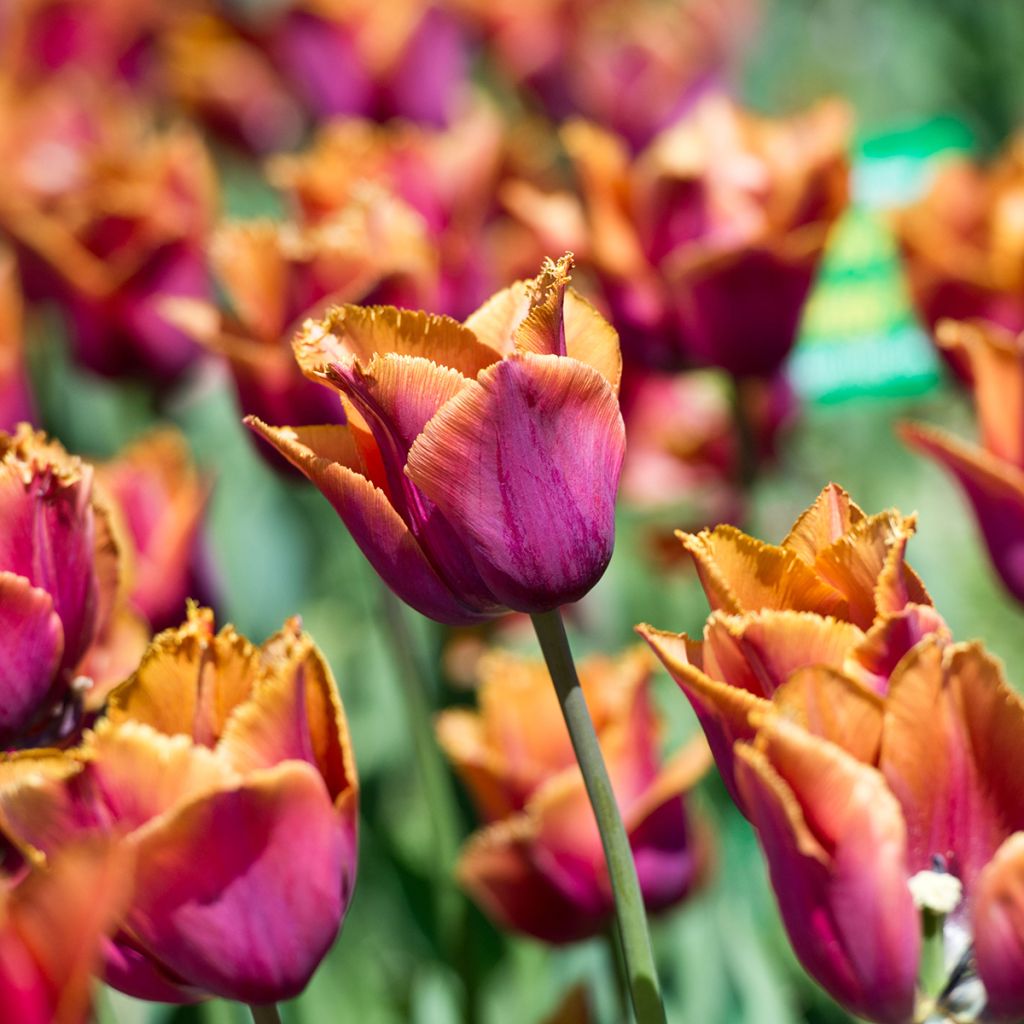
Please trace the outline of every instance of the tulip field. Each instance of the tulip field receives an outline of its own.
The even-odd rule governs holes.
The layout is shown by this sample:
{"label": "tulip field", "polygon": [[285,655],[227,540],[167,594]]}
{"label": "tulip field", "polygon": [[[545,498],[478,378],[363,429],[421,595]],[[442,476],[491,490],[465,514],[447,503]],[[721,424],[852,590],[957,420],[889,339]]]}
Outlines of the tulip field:
{"label": "tulip field", "polygon": [[181,0],[10,0],[0,7],[0,1024],[1024,1024],[1024,24],[1018,0]]}

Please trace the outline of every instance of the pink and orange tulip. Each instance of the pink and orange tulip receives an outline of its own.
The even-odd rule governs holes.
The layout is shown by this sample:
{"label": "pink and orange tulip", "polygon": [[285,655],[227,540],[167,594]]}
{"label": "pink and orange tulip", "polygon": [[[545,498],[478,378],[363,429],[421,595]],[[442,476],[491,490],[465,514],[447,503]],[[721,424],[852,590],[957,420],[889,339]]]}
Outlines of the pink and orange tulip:
{"label": "pink and orange tulip", "polygon": [[[925,325],[934,332],[942,319],[979,319],[1015,332],[1024,331],[1024,222],[1020,213],[1024,202],[1024,137],[1016,137],[990,167],[981,167],[962,157],[943,165],[926,196],[894,217],[894,226],[901,248],[913,300]],[[970,367],[957,350],[945,346],[940,349],[954,371],[969,380]]]}
{"label": "pink and orange tulip", "polygon": [[100,967],[103,939],[113,930],[127,900],[131,864],[126,851],[111,843],[81,843],[61,850],[52,857],[46,868],[36,868],[18,881],[7,881],[0,888],[0,1017],[18,1024],[84,1024],[91,1019],[90,1011],[92,974]]}
{"label": "pink and orange tulip", "polygon": [[936,427],[915,423],[902,424],[899,431],[908,445],[934,459],[954,477],[970,502],[993,566],[1009,592],[1019,601],[1024,601],[1024,561],[1021,556],[1024,539],[1024,337],[982,322],[964,323],[942,322],[938,332],[939,344],[956,352],[959,365],[965,366],[971,380],[980,428],[980,445],[969,444]]}
{"label": "pink and orange tulip", "polygon": [[520,281],[493,297],[463,324],[445,317],[384,307],[338,306],[322,322],[309,322],[294,343],[303,370],[341,395],[349,419],[345,426],[274,427],[250,418],[249,425],[306,474],[331,502],[378,573],[401,598],[424,614],[450,624],[471,623],[513,610],[539,613],[579,599],[599,580],[610,558],[614,539],[614,504],[626,439],[617,400],[620,366],[617,335],[595,309],[568,287],[571,259],[547,263],[534,281]]}
{"label": "pink and orange tulip", "polygon": [[84,837],[113,834],[133,856],[133,896],[105,953],[108,983],[139,998],[186,1003],[212,994],[255,1004],[292,998],[302,990],[334,940],[348,904],[355,878],[358,789],[345,718],[330,671],[312,640],[292,621],[258,649],[228,626],[214,634],[211,613],[192,608],[187,624],[157,636],[135,674],[111,696],[108,713],[75,749],[16,755],[0,765],[0,818],[5,832],[31,861]]}
{"label": "pink and orange tulip", "polygon": [[665,370],[692,365],[717,366],[736,376],[771,376],[781,367],[795,340],[802,310],[831,229],[847,202],[849,111],[840,101],[828,101],[786,121],[757,118],[718,96],[701,102],[690,115],[662,133],[634,160],[620,137],[586,121],[569,123],[562,135],[580,179],[587,225],[586,264],[592,267],[621,334],[626,362]]}
{"label": "pink and orange tulip", "polygon": [[33,746],[63,740],[79,726],[83,702],[91,706],[136,663],[147,636],[123,605],[123,560],[108,509],[94,494],[92,467],[23,424],[14,435],[0,434],[0,568],[0,684],[3,694],[0,716],[0,746]]}
{"label": "pink and orange tulip", "polygon": [[186,608],[186,599],[195,595],[202,522],[210,490],[193,463],[185,438],[172,428],[160,428],[145,435],[122,451],[116,459],[97,467],[100,486],[119,516],[124,535],[131,539],[132,579],[127,601],[157,631],[181,620]]}
{"label": "pink and orange tulip", "polygon": [[[493,650],[479,664],[478,710],[448,710],[436,722],[440,742],[470,794],[485,826],[468,841],[458,867],[459,880],[476,901],[501,925],[551,943],[571,942],[598,934],[612,920],[613,902],[597,827],[548,673],[542,661]],[[618,657],[586,659],[580,666],[581,681],[633,849],[645,902],[652,911],[678,903],[699,880],[707,856],[707,836],[685,808],[684,793],[703,773],[709,762],[704,742],[687,747],[663,765],[658,754],[659,724],[648,693],[653,661],[641,648]]]}

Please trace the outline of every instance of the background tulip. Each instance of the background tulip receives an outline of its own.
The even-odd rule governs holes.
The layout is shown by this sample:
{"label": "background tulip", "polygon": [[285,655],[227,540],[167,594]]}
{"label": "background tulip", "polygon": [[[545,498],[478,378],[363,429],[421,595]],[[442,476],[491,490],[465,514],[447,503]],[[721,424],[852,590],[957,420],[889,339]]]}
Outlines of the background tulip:
{"label": "background tulip", "polygon": [[12,432],[20,421],[30,422],[34,419],[33,402],[24,359],[24,330],[22,300],[15,261],[11,252],[0,251],[0,430]]}
{"label": "background tulip", "polygon": [[[438,738],[465,784],[485,825],[466,844],[457,873],[472,896],[502,925],[556,944],[600,934],[612,921],[613,906],[599,834],[544,662],[494,650],[479,663],[479,711],[449,710],[437,719]],[[707,836],[684,805],[683,794],[699,779],[708,761],[703,743],[685,748],[664,765],[657,751],[659,722],[648,693],[652,664],[641,649],[613,659],[593,658],[580,663],[580,677],[629,835],[645,901],[650,910],[663,909],[681,900],[698,881],[707,857]]]}
{"label": "background tulip", "polygon": [[334,939],[350,899],[355,876],[357,785],[345,719],[330,672],[313,642],[293,621],[258,649],[227,626],[215,635],[210,613],[193,609],[186,624],[158,635],[134,676],[111,697],[109,713],[76,749],[0,764],[0,796],[6,833],[29,855],[48,853],[81,836],[116,833],[135,857],[134,895],[108,951],[106,973],[111,984],[141,998],[181,1002],[213,994],[258,1004],[290,998],[301,992]]}

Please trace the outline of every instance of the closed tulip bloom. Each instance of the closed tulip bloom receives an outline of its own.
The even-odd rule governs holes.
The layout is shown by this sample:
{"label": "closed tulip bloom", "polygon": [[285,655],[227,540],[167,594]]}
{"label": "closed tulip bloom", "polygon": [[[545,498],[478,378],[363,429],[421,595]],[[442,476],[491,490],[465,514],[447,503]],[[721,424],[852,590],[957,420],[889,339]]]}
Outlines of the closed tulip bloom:
{"label": "closed tulip bloom", "polygon": [[772,376],[779,370],[794,344],[802,311],[830,231],[847,202],[849,112],[843,104],[831,100],[786,121],[757,118],[718,96],[703,100],[688,116],[660,134],[634,160],[620,137],[588,122],[570,122],[562,134],[580,180],[587,223],[586,254],[622,335],[626,361],[666,371],[700,364],[719,367],[738,377]]}
{"label": "closed tulip bloom", "polygon": [[211,613],[192,608],[187,624],[156,637],[134,676],[112,695],[108,713],[74,750],[17,756],[0,766],[0,799],[5,831],[31,859],[78,838],[113,833],[134,857],[133,897],[106,952],[106,980],[138,998],[184,1003],[212,995],[258,1004],[293,998],[304,988],[336,936],[353,890],[356,866],[357,784],[345,718],[330,671],[312,640],[292,621],[258,649],[228,626],[214,635]]}
{"label": "closed tulip bloom", "polygon": [[182,618],[187,598],[196,596],[200,556],[201,528],[209,494],[209,485],[201,478],[193,462],[185,438],[174,429],[165,427],[148,433],[119,453],[117,458],[98,467],[98,480],[132,542],[133,570],[128,602],[157,631]]}
{"label": "closed tulip bloom", "polygon": [[778,701],[788,679],[804,667],[823,666],[848,675],[874,693],[885,694],[891,674],[904,655],[922,638],[933,633],[945,638],[949,633],[918,577],[905,561],[905,548],[915,522],[892,511],[866,516],[842,489],[832,483],[801,516],[780,546],[768,545],[726,525],[681,538],[694,563],[712,609],[701,641],[644,626],[638,628],[690,700],[704,729],[728,788],[737,797],[732,751],[736,741],[752,736],[751,713],[767,711]]}
{"label": "closed tulip bloom", "polygon": [[[898,213],[893,221],[905,265],[912,297],[924,324],[934,332],[942,319],[979,319],[1017,333],[1024,329],[1024,137],[1015,137],[991,165],[983,168],[965,158],[948,160],[938,172],[929,190],[919,201]],[[958,349],[940,345],[940,352],[960,376],[969,380],[970,368]]]}
{"label": "closed tulip bloom", "polygon": [[112,931],[128,897],[130,859],[124,849],[110,843],[85,843],[66,847],[53,856],[45,868],[37,868],[16,882],[9,881],[0,886],[0,1014],[4,1020],[23,1024],[83,1024],[92,1019],[89,1011],[93,973],[100,967],[103,938]]}
{"label": "closed tulip bloom", "polygon": [[307,372],[342,395],[349,421],[345,426],[272,427],[250,418],[249,424],[310,478],[329,499],[376,570],[397,595],[424,614],[450,624],[470,623],[514,610],[533,614],[580,599],[600,578],[611,555],[614,536],[614,503],[624,449],[624,431],[617,400],[620,366],[617,337],[610,325],[584,300],[567,287],[571,262],[567,257],[556,264],[549,261],[535,280],[517,283],[494,297],[463,324],[440,316],[385,307],[340,307],[306,326],[296,340],[297,357]]}
{"label": "closed tulip bloom", "polygon": [[925,424],[907,423],[900,426],[901,437],[913,448],[934,459],[952,475],[969,500],[993,566],[1007,589],[1019,601],[1024,601],[1024,337],[979,321],[971,323],[942,322],[937,336],[941,345],[954,351],[970,376],[979,426],[980,444],[970,444],[939,428]]}
{"label": "closed tulip bloom", "polygon": [[23,424],[14,435],[0,434],[0,580],[0,746],[30,746],[62,740],[77,727],[84,702],[96,705],[110,685],[124,678],[125,662],[137,661],[146,637],[123,603],[123,560],[108,509],[94,494],[92,467]]}
{"label": "closed tulip bloom", "polygon": [[[457,869],[462,884],[500,925],[557,944],[597,935],[612,919],[613,906],[600,839],[567,731],[543,661],[492,650],[479,665],[478,710],[448,710],[436,722],[440,742],[467,787],[485,827],[470,838]],[[708,852],[706,836],[685,807],[684,792],[701,776],[708,762],[704,742],[686,748],[663,765],[658,751],[659,725],[649,694],[652,662],[641,648],[614,658],[593,658],[580,663],[580,677],[631,844],[645,901],[652,911],[677,903],[697,883]]]}

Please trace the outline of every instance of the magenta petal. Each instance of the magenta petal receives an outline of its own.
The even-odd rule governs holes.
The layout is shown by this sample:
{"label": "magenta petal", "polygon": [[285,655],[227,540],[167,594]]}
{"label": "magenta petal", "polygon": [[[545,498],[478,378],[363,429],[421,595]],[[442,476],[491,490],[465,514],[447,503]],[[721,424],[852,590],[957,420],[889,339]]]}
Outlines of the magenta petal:
{"label": "magenta petal", "polygon": [[166,968],[206,992],[249,1003],[268,1003],[295,997],[303,990],[335,938],[353,889],[355,864],[348,854],[348,828],[335,811],[322,779],[308,764],[288,762],[276,768],[252,776],[241,787],[204,796],[134,834],[138,852],[135,900],[125,925],[143,948]]}
{"label": "magenta petal", "polygon": [[133,947],[123,935],[116,935],[104,943],[104,965],[103,980],[112,987],[135,998],[150,1001],[177,1004],[196,1002],[205,997],[201,991],[190,989],[183,983],[178,984],[163,972],[153,961]]}
{"label": "magenta petal", "polygon": [[57,676],[57,671],[62,659],[64,633],[50,595],[40,588],[32,587],[26,579],[8,572],[0,572],[0,718],[0,736],[14,733],[28,725],[44,705]]}
{"label": "magenta petal", "polygon": [[610,558],[614,539],[614,503],[625,447],[625,433],[615,394],[601,374],[575,359],[533,353],[511,357],[481,372],[478,379],[440,409],[410,449],[406,473],[460,531],[484,581],[501,603],[521,612],[538,612],[578,600],[599,580]]}

